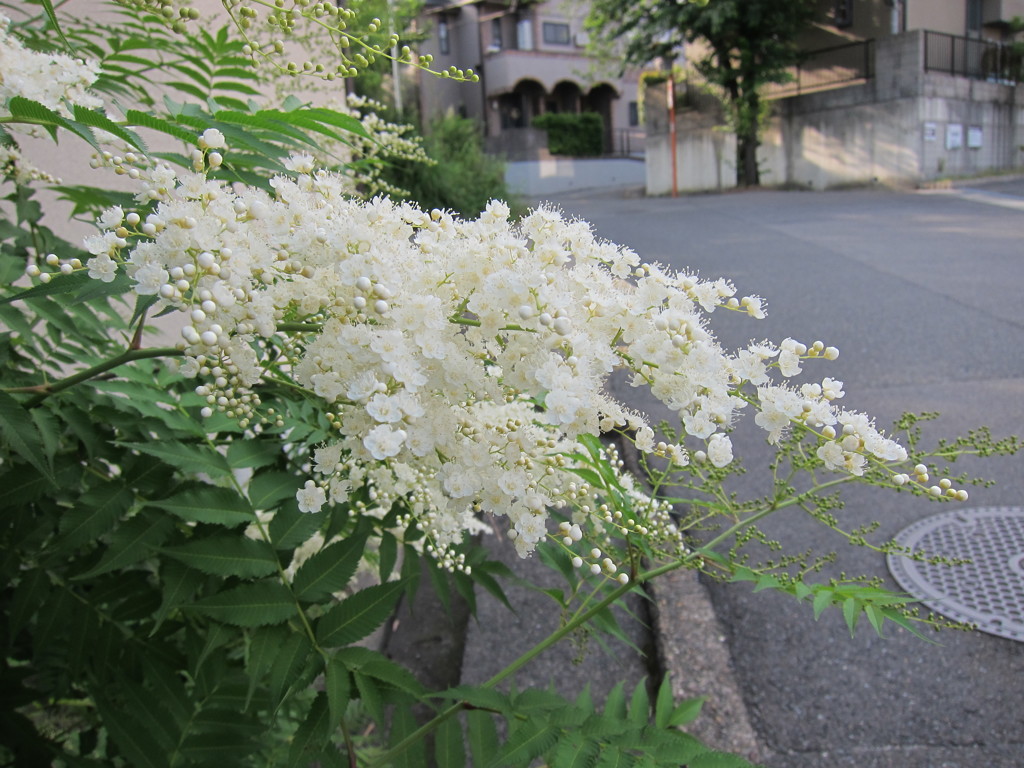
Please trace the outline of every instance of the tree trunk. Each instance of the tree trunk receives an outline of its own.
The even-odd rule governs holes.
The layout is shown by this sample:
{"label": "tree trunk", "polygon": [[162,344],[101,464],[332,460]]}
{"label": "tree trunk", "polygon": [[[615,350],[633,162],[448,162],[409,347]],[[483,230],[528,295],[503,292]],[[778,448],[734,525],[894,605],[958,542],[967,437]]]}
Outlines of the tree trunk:
{"label": "tree trunk", "polygon": [[746,135],[737,135],[737,180],[740,185],[745,187],[756,186],[760,185],[759,170],[757,159],[757,148],[759,144],[757,126]]}

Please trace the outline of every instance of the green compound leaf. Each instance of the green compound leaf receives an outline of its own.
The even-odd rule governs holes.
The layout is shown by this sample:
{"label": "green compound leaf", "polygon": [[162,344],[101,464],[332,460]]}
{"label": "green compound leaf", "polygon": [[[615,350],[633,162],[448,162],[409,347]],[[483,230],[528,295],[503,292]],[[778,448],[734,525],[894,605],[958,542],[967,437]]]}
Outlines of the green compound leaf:
{"label": "green compound leaf", "polygon": [[463,768],[466,763],[466,757],[462,729],[458,718],[453,717],[441,723],[435,734],[435,757],[437,765],[454,768]]}
{"label": "green compound leaf", "polygon": [[121,139],[131,146],[143,152],[147,151],[145,144],[138,135],[111,120],[101,112],[89,109],[76,104],[74,108],[74,117],[76,122],[92,127],[99,128]]}
{"label": "green compound leaf", "polygon": [[226,457],[229,464],[232,468],[258,468],[274,463],[282,454],[282,447],[279,441],[273,440],[262,440],[245,439],[236,440],[229,444]]}
{"label": "green compound leaf", "polygon": [[166,516],[146,510],[122,525],[112,535],[109,547],[100,562],[87,572],[76,577],[77,580],[90,578],[124,568],[147,559],[153,555],[153,550],[165,541],[174,529],[174,522]]}
{"label": "green compound leaf", "polygon": [[351,696],[351,685],[348,670],[343,661],[335,656],[327,662],[325,672],[325,688],[329,706],[331,727],[337,727],[344,715]]}
{"label": "green compound leaf", "polygon": [[596,762],[601,747],[597,741],[585,738],[575,733],[568,733],[558,743],[553,753],[551,762],[552,768],[593,768]]}
{"label": "green compound leaf", "polygon": [[277,570],[279,564],[273,548],[267,543],[233,535],[214,535],[207,538],[192,542],[176,547],[162,549],[161,553],[187,565],[208,574],[220,576],[236,576],[246,578],[256,578],[269,575]]}
{"label": "green compound leaf", "polygon": [[0,433],[11,450],[30,464],[54,486],[56,481],[52,468],[44,452],[42,436],[28,411],[16,400],[5,392],[0,392]]}
{"label": "green compound leaf", "polygon": [[554,747],[558,739],[559,730],[541,718],[531,718],[519,726],[510,736],[503,749],[487,764],[488,768],[496,768],[507,765],[518,766],[525,766],[535,759],[546,753]]}
{"label": "green compound leaf", "polygon": [[[396,707],[392,716],[392,724],[389,739],[389,745],[394,746],[415,731],[418,725],[410,707]],[[414,747],[405,750],[394,757],[390,765],[394,768],[427,768],[426,750]]]}
{"label": "green compound leaf", "polygon": [[467,733],[470,750],[474,766],[483,766],[498,750],[498,741],[497,728],[493,716],[488,712],[477,710],[471,710],[466,714],[467,726]]}
{"label": "green compound leaf", "polygon": [[190,606],[189,610],[225,623],[243,627],[255,627],[281,624],[295,615],[297,610],[295,602],[288,588],[277,582],[269,580],[251,584],[244,584],[204,599]]}
{"label": "green compound leaf", "polygon": [[354,574],[364,551],[367,538],[367,533],[352,535],[347,539],[327,547],[309,558],[297,571],[293,584],[293,589],[298,599],[306,601],[316,601],[342,590],[346,587]]}
{"label": "green compound leaf", "polygon": [[62,515],[59,523],[60,537],[56,545],[62,549],[71,549],[96,540],[100,536],[114,528],[121,516],[128,512],[133,500],[133,494],[125,484],[119,481],[109,481],[91,489],[82,496],[74,508]]}
{"label": "green compound leaf", "polygon": [[230,475],[231,468],[223,456],[205,445],[169,441],[147,443],[127,442],[117,443],[121,447],[155,457],[186,473],[199,473],[209,475]]}
{"label": "green compound leaf", "polygon": [[295,733],[289,752],[287,764],[288,768],[297,768],[308,765],[311,758],[315,757],[326,743],[329,737],[331,720],[329,712],[327,697],[324,692],[319,692],[311,707],[306,718]]}
{"label": "green compound leaf", "polygon": [[291,474],[279,471],[269,471],[256,474],[250,482],[248,490],[249,499],[254,509],[261,510],[271,509],[283,500],[294,496],[301,484],[298,478]]}
{"label": "green compound leaf", "polygon": [[187,522],[200,522],[233,527],[253,522],[254,515],[246,500],[230,489],[200,484],[194,485],[166,499],[150,501],[148,505],[157,507],[173,514]]}
{"label": "green compound leaf", "polygon": [[370,587],[357,593],[334,607],[319,620],[316,631],[317,642],[327,647],[338,647],[350,644],[367,636],[379,626],[391,615],[404,589],[404,582],[397,581]]}

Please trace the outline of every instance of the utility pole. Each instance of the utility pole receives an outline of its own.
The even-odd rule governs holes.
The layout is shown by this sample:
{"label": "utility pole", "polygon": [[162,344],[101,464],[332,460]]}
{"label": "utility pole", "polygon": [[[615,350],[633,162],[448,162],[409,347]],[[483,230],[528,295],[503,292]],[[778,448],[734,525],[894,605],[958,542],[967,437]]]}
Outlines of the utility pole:
{"label": "utility pole", "polygon": [[[393,96],[396,115],[400,117],[403,111],[399,67],[398,57],[399,53],[397,45],[391,47],[391,64],[393,84]],[[388,12],[388,31],[389,37],[394,34],[394,0],[388,0],[387,6]]]}

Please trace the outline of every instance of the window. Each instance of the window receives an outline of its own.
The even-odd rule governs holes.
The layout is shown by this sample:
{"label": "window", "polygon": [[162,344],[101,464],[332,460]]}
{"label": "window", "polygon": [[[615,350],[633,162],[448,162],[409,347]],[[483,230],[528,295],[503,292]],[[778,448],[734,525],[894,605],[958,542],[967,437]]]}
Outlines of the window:
{"label": "window", "polygon": [[439,18],[438,25],[438,32],[439,50],[440,54],[445,55],[450,54],[450,47],[449,26],[447,18],[443,16]]}
{"label": "window", "polygon": [[639,105],[637,101],[630,101],[628,106],[629,110],[629,127],[638,127],[640,123],[639,114]]}
{"label": "window", "polygon": [[543,39],[546,44],[557,45],[570,45],[570,29],[567,23],[544,22],[542,26],[543,32]]}
{"label": "window", "polygon": [[516,27],[517,31],[517,48],[520,50],[533,50],[534,46],[533,39],[533,31],[532,20],[528,19],[520,19],[517,23]]}
{"label": "window", "polygon": [[967,17],[966,21],[967,35],[973,37],[980,37],[982,29],[982,0],[968,0],[966,9]]}
{"label": "window", "polygon": [[835,26],[840,28],[853,26],[853,0],[835,0],[833,14],[833,22]]}
{"label": "window", "polygon": [[503,49],[502,28],[501,21],[500,19],[493,19],[491,22],[491,42],[490,47],[495,50],[499,51]]}

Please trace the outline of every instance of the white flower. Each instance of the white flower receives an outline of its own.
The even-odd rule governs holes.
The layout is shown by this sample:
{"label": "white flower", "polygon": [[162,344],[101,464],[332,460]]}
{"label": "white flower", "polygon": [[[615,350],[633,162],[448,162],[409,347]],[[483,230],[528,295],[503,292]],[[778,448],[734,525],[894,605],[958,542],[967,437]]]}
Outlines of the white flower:
{"label": "white flower", "polygon": [[300,512],[307,513],[314,513],[319,512],[326,500],[326,492],[312,480],[306,480],[304,487],[296,492],[296,497]]}
{"label": "white flower", "polygon": [[406,432],[402,430],[394,430],[386,424],[382,424],[369,432],[362,441],[367,451],[377,460],[383,460],[395,456],[400,452],[406,437]]}
{"label": "white flower", "polygon": [[117,273],[117,263],[113,260],[105,252],[95,256],[88,261],[88,273],[91,278],[100,280],[106,283],[112,282],[115,278]]}
{"label": "white flower", "polygon": [[726,435],[718,433],[711,437],[707,446],[707,457],[715,467],[720,468],[727,466],[733,459],[733,455],[731,439]]}
{"label": "white flower", "polygon": [[202,149],[222,149],[226,148],[226,139],[222,132],[214,128],[210,128],[205,130],[198,140],[198,146]]}

